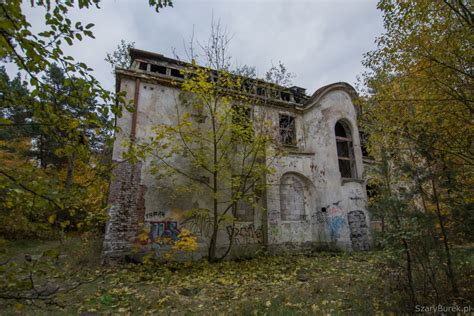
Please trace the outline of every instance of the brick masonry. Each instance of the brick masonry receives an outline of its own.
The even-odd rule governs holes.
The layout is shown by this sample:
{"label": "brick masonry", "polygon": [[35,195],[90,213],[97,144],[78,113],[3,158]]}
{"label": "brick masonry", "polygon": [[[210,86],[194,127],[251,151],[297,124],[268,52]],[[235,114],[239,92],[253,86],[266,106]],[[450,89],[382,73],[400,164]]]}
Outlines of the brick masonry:
{"label": "brick masonry", "polygon": [[139,233],[140,224],[143,220],[144,206],[142,194],[144,193],[144,187],[140,185],[140,179],[141,163],[133,164],[126,161],[120,162],[114,170],[113,176],[113,180],[110,187],[109,200],[110,207],[109,212],[109,218],[106,229],[104,240],[102,259],[105,264],[113,263],[124,260],[125,256],[131,253],[132,247]]}

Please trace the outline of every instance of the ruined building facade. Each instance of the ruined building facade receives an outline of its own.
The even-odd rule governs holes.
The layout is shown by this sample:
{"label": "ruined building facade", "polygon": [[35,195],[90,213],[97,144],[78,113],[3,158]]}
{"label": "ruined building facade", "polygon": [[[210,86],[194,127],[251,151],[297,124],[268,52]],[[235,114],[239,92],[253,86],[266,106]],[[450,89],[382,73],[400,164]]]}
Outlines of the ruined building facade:
{"label": "ruined building facade", "polygon": [[[257,87],[254,92],[269,101],[260,110],[265,111],[276,129],[282,134],[282,143],[287,145],[287,153],[278,160],[276,172],[267,177],[268,188],[263,197],[264,213],[243,209],[237,219],[233,255],[263,247],[273,253],[306,249],[336,248],[344,250],[365,250],[369,248],[368,215],[361,146],[357,123],[358,110],[352,101],[356,91],[347,83],[335,83],[321,88],[309,96],[300,87],[282,88],[269,94],[264,88]],[[172,115],[180,89],[174,83],[184,80],[180,70],[184,65],[178,61],[153,53],[131,49],[132,63],[129,69],[116,69],[116,86],[118,91],[126,92],[126,97],[135,103],[136,111],[126,112],[118,120],[119,131],[114,145],[113,160],[117,165],[111,185],[109,200],[111,206],[105,237],[103,254],[105,260],[118,259],[130,254],[142,227],[148,228],[151,239],[164,236],[176,238],[182,228],[190,229],[198,239],[199,248],[194,259],[206,254],[211,228],[206,220],[201,218],[185,218],[183,211],[195,207],[206,207],[206,200],[199,196],[174,199],[166,192],[161,191],[156,179],[149,171],[149,165],[146,161],[133,164],[123,158],[130,141],[139,142],[152,134],[152,127],[161,124],[173,124]],[[218,241],[218,247],[225,248],[228,241],[223,235]]]}

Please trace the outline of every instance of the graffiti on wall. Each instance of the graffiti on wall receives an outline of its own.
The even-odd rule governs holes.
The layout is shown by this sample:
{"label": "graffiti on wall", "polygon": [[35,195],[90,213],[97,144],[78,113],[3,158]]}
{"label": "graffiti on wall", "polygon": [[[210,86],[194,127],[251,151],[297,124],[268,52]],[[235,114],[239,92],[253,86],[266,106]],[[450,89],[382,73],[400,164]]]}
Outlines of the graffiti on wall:
{"label": "graffiti on wall", "polygon": [[370,246],[369,243],[368,231],[365,214],[362,210],[357,210],[349,212],[347,216],[350,230],[350,237],[353,250],[368,250]]}
{"label": "graffiti on wall", "polygon": [[345,219],[341,216],[333,216],[328,219],[328,226],[330,230],[330,233],[331,239],[336,239],[340,237],[341,230],[344,228],[345,224]]}
{"label": "graffiti on wall", "polygon": [[212,235],[213,223],[211,218],[208,212],[195,212],[193,215],[185,219],[181,224],[181,226],[186,228],[190,231],[196,236],[208,238]]}
{"label": "graffiti on wall", "polygon": [[350,192],[351,196],[348,198],[353,201],[354,201],[357,206],[364,206],[365,202],[365,199],[363,194],[361,190],[359,189],[352,189]]}
{"label": "graffiti on wall", "polygon": [[328,218],[327,216],[327,225],[329,229],[330,236],[332,240],[338,239],[340,236],[342,231],[346,225],[346,221],[344,217],[343,216],[343,212],[339,205],[341,201],[338,201],[327,207]]}
{"label": "graffiti on wall", "polygon": [[254,224],[251,224],[243,226],[238,227],[234,227],[231,225],[227,226],[227,232],[230,236],[232,233],[232,229],[234,229],[234,234],[233,236],[235,245],[249,244],[262,243],[263,241],[263,232],[262,227],[255,228]]}
{"label": "graffiti on wall", "polygon": [[150,240],[153,241],[157,241],[164,238],[169,238],[172,240],[178,240],[178,236],[180,232],[177,221],[160,221],[156,222],[150,222]]}
{"label": "graffiti on wall", "polygon": [[146,213],[145,217],[148,221],[149,220],[153,218],[163,218],[165,217],[165,213],[162,211],[156,211],[154,212],[150,212]]}

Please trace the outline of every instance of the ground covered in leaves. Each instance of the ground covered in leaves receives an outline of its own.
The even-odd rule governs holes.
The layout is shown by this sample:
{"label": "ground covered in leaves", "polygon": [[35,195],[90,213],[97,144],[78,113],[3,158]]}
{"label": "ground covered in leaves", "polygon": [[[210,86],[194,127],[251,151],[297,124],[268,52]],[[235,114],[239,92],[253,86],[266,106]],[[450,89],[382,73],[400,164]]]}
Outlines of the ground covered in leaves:
{"label": "ground covered in leaves", "polygon": [[[397,312],[397,302],[400,298],[382,281],[380,255],[376,252],[352,254],[336,253],[319,253],[308,256],[263,256],[247,260],[223,262],[211,265],[206,262],[180,263],[152,266],[132,264],[109,268],[100,267],[98,258],[99,240],[85,244],[76,239],[59,245],[62,251],[60,266],[61,274],[50,272],[47,281],[49,285],[66,280],[74,285],[81,277],[84,283],[73,290],[58,294],[52,303],[39,302],[34,305],[25,301],[19,301],[13,304],[1,302],[5,314],[121,314],[228,314],[232,315],[253,314],[287,315],[292,314],[335,314],[342,313],[371,314],[390,311]],[[16,246],[16,255],[21,256],[26,252],[42,252],[44,248],[30,244]],[[67,271],[71,271],[71,280],[67,280]]]}

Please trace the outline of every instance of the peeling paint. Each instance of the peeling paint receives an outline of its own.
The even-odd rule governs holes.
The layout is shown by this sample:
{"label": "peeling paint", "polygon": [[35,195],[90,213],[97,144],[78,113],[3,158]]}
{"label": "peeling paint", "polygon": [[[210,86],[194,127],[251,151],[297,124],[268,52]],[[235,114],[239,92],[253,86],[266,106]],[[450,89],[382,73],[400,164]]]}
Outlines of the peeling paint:
{"label": "peeling paint", "polygon": [[[361,179],[341,179],[339,168],[335,132],[336,121],[343,120],[351,127],[355,167],[359,176],[363,174],[362,156],[357,125],[357,112],[352,102],[348,84],[339,83],[319,89],[309,100],[304,109],[258,105],[254,106],[256,112],[264,112],[274,123],[277,130],[280,115],[292,115],[295,119],[295,132],[296,146],[289,148],[291,153],[277,160],[277,173],[268,175],[269,188],[260,203],[268,211],[257,212],[244,223],[236,223],[235,244],[244,248],[246,244],[261,245],[267,241],[267,248],[276,250],[288,247],[293,250],[310,245],[330,244],[344,250],[367,250],[370,244],[370,235],[366,225],[369,220],[366,204],[365,186]],[[113,159],[120,163],[110,190],[110,218],[104,243],[104,255],[111,257],[120,257],[129,251],[141,223],[148,225],[156,236],[176,233],[179,229],[186,228],[199,238],[199,252],[204,253],[212,232],[212,219],[209,215],[201,214],[189,217],[185,215],[187,210],[210,207],[209,197],[199,193],[193,193],[174,199],[164,188],[167,183],[160,183],[149,171],[149,161],[133,166],[123,161],[122,154],[128,150],[126,146],[131,134],[137,142],[153,135],[152,126],[160,124],[176,124],[176,108],[179,90],[161,77],[141,71],[138,75],[131,69],[119,73],[120,91],[126,92],[129,100],[135,99],[138,109],[135,114],[126,113],[117,120],[122,131],[118,133],[114,144]],[[224,247],[228,242],[228,227],[223,227],[218,234],[218,247]],[[204,126],[207,122],[206,118],[195,116]]]}

